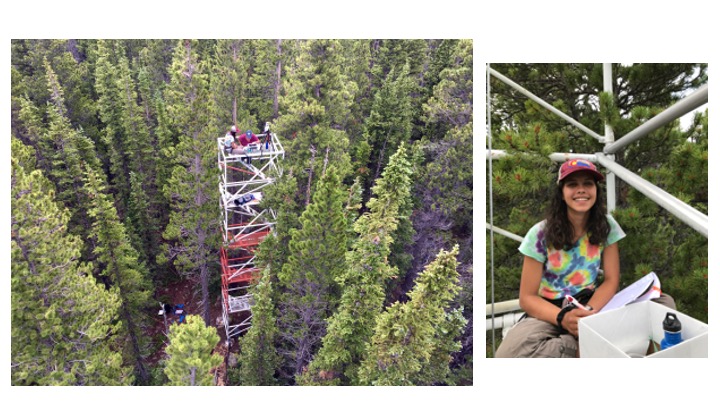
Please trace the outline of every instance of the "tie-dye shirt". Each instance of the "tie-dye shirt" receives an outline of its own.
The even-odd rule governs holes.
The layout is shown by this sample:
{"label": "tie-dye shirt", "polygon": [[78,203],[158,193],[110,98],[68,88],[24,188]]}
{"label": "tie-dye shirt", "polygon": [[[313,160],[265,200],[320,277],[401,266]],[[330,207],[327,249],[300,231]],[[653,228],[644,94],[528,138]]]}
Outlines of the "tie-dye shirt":
{"label": "tie-dye shirt", "polygon": [[610,231],[605,244],[597,245],[590,244],[588,234],[583,235],[569,250],[548,249],[545,240],[545,221],[539,222],[529,230],[519,248],[520,252],[544,264],[544,268],[539,291],[539,295],[548,299],[557,299],[569,295],[574,295],[586,288],[593,288],[600,268],[602,255],[605,246],[613,244],[626,236],[618,224],[611,215],[607,215],[610,227]]}

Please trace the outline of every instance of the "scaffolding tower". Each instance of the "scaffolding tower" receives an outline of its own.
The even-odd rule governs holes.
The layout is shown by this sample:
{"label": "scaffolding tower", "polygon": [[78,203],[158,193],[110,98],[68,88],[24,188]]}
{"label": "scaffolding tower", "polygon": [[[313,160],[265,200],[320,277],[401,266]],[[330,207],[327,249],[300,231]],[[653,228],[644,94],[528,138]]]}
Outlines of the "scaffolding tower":
{"label": "scaffolding tower", "polygon": [[286,155],[279,138],[269,130],[269,123],[266,123],[264,132],[256,135],[261,143],[244,149],[241,153],[225,146],[225,137],[217,138],[219,178],[219,199],[222,218],[222,228],[223,240],[220,253],[223,320],[228,344],[230,340],[248,329],[252,318],[252,296],[247,290],[253,280],[260,273],[255,263],[256,249],[266,236],[272,232],[276,218],[275,210],[267,207],[261,208],[264,188],[274,183],[282,174],[280,162]]}

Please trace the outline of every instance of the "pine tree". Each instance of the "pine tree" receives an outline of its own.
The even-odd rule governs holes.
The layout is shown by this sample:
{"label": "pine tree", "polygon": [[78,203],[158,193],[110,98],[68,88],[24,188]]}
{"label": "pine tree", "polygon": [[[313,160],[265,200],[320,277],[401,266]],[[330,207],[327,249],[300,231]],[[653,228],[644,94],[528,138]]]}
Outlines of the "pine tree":
{"label": "pine tree", "polygon": [[298,42],[297,58],[286,68],[289,72],[283,83],[284,94],[280,99],[281,116],[277,121],[277,132],[295,137],[287,147],[289,157],[285,163],[286,168],[296,176],[299,195],[308,206],[315,183],[329,165],[333,165],[342,170],[339,174],[342,180],[349,174],[350,163],[348,138],[345,130],[351,105],[357,90],[357,85],[348,79],[344,65],[345,64],[343,41],[319,40]]}
{"label": "pine tree", "polygon": [[213,369],[219,367],[222,362],[222,357],[213,351],[220,339],[215,328],[206,326],[201,317],[196,315],[188,315],[184,323],[171,325],[169,338],[170,342],[166,349],[168,356],[164,370],[172,386],[207,386],[214,385]]}
{"label": "pine tree", "polygon": [[243,40],[217,40],[213,54],[209,82],[212,106],[210,111],[217,111],[213,116],[216,121],[212,123],[218,130],[218,137],[228,130],[230,126],[235,124],[240,126],[240,130],[244,129],[252,121],[247,100],[247,91],[248,73],[251,64],[247,46]]}
{"label": "pine tree", "polygon": [[372,65],[371,56],[371,40],[361,39],[359,40],[344,40],[345,58],[345,73],[352,82],[356,83],[357,89],[353,102],[350,106],[349,118],[345,125],[345,130],[348,135],[351,147],[351,154],[353,146],[359,143],[362,139],[365,117],[367,117],[371,108],[373,101],[374,90],[371,85],[371,77],[370,70]]}
{"label": "pine tree", "polygon": [[337,168],[339,177],[343,180],[350,174],[351,166],[347,135],[344,129],[349,119],[349,113],[357,87],[345,74],[346,50],[343,41],[296,41],[282,42],[282,60],[285,61],[281,95],[279,99],[280,116],[276,121],[275,132],[286,139],[281,140],[288,153],[283,165],[285,174],[266,195],[267,206],[272,207],[278,212],[276,227],[277,237],[268,237],[261,246],[258,257],[278,272],[289,255],[289,230],[299,228],[298,218],[309,204],[316,182],[331,165]]}
{"label": "pine tree", "polygon": [[[681,221],[634,189],[627,191],[627,204],[616,210],[614,214],[628,236],[621,242],[622,280],[627,285],[653,270],[660,276],[663,291],[673,296],[680,311],[687,313],[700,320],[708,321],[708,239]],[[664,139],[674,139],[671,152],[663,164],[650,166],[641,172],[642,177],[665,190],[706,215],[708,211],[708,131],[707,110],[702,114],[698,114],[693,125],[687,131],[674,126],[666,130],[671,133]]]}
{"label": "pine tree", "polygon": [[298,186],[294,175],[288,174],[279,179],[273,186],[265,189],[267,191],[263,198],[262,207],[271,207],[277,210],[277,218],[273,233],[269,234],[259,246],[256,252],[256,259],[260,266],[271,269],[274,278],[286,262],[290,254],[289,250],[290,230],[300,228],[298,211],[304,202],[298,201],[297,196]]}
{"label": "pine tree", "polygon": [[422,111],[422,105],[426,100],[426,91],[422,88],[424,72],[427,68],[429,49],[429,41],[420,39],[385,39],[385,40],[372,40],[371,53],[372,57],[370,73],[373,90],[381,88],[383,82],[391,70],[399,72],[407,65],[411,99],[411,106],[413,121],[413,132],[412,139],[419,139],[419,134],[422,130],[424,125],[420,118]]}
{"label": "pine tree", "polygon": [[[86,195],[76,192],[82,187],[84,174],[83,169],[83,163],[88,165],[94,170],[100,173],[101,165],[92,142],[80,131],[73,129],[67,115],[67,110],[64,98],[64,91],[51,66],[46,61],[45,66],[51,98],[51,102],[47,110],[47,124],[43,141],[48,145],[40,150],[50,154],[42,157],[52,163],[48,176],[57,186],[58,201],[68,208],[72,214],[68,231],[87,239],[91,221],[87,214],[90,203]],[[91,256],[84,251],[83,256],[88,260]]]}
{"label": "pine tree", "polygon": [[359,382],[364,385],[427,385],[445,383],[450,372],[449,365],[452,353],[462,346],[456,341],[467,321],[462,316],[462,311],[458,309],[451,313],[447,312],[459,289],[456,257],[458,250],[457,244],[451,252],[441,250],[436,259],[419,276],[415,286],[409,294],[409,301],[405,303],[395,303],[385,312],[379,315],[371,343],[368,347],[368,354],[363,361],[358,374]]}
{"label": "pine tree", "polygon": [[412,76],[417,76],[424,70],[425,56],[428,51],[428,46],[427,41],[420,39],[409,40],[401,39],[387,39],[385,40],[373,40],[371,45],[372,55],[372,69],[371,69],[373,85],[376,88],[380,88],[388,73],[393,69],[397,71],[405,65],[408,65],[408,74]]}
{"label": "pine tree", "polygon": [[239,384],[250,386],[268,386],[277,384],[275,373],[280,364],[280,357],[277,353],[276,340],[279,334],[276,322],[277,316],[272,297],[272,284],[270,271],[265,269],[257,284],[252,286],[251,292],[254,303],[252,310],[252,325],[246,334],[239,339],[241,350],[238,363]]}
{"label": "pine tree", "polygon": [[72,44],[76,41],[53,39],[12,40],[11,64],[21,73],[23,92],[15,95],[24,95],[41,109],[41,116],[45,115],[47,106],[51,96],[47,90],[48,79],[44,65],[46,61],[52,66],[57,79],[63,86],[65,90],[65,101],[67,108],[65,115],[76,128],[82,128],[86,136],[96,142],[98,138],[97,129],[98,123],[92,83],[92,65],[86,61],[84,56],[77,53],[77,47]]}
{"label": "pine tree", "polygon": [[34,148],[38,157],[37,167],[45,172],[50,172],[52,165],[49,158],[53,153],[53,148],[51,143],[46,140],[46,129],[43,120],[44,116],[44,112],[27,97],[24,95],[16,99],[19,106],[17,128],[13,132],[14,136],[25,144]]}
{"label": "pine tree", "polygon": [[251,114],[256,120],[255,125],[261,129],[264,122],[270,121],[278,116],[279,108],[280,87],[282,79],[282,68],[286,58],[283,54],[282,40],[273,40],[261,39],[261,40],[247,40],[250,55],[251,67],[248,78],[246,102]]}
{"label": "pine tree", "polygon": [[[124,56],[119,59],[118,68],[119,77],[116,82],[121,101],[120,124],[124,135],[124,143],[123,147],[125,158],[128,162],[129,197],[125,206],[126,212],[122,218],[129,224],[128,233],[133,235],[133,239],[143,241],[134,247],[140,252],[142,257],[149,259],[153,262],[158,252],[157,247],[160,242],[158,229],[161,207],[163,203],[157,184],[157,166],[159,162],[156,156],[155,149],[141,106],[137,104],[138,95],[135,89],[136,85],[131,72],[128,60]],[[138,212],[135,201],[144,200],[144,212]]]}
{"label": "pine tree", "polygon": [[145,337],[142,326],[147,323],[146,309],[150,303],[151,291],[146,268],[138,259],[138,253],[131,245],[124,226],[119,220],[116,210],[106,193],[103,181],[92,169],[86,168],[86,180],[83,190],[90,198],[91,204],[89,215],[94,220],[91,237],[95,242],[94,252],[96,256],[95,264],[100,274],[119,294],[122,304],[120,311],[129,340],[127,350],[134,362],[139,381],[142,385],[148,382],[149,376],[144,361],[143,349]]}
{"label": "pine tree", "polygon": [[[119,41],[107,43],[100,39],[97,44],[97,54],[95,87],[99,97],[98,104],[101,120],[104,125],[102,138],[109,153],[110,166],[109,171],[119,216],[127,226],[127,230],[133,240],[139,243],[133,246],[141,252],[143,258],[154,258],[157,254],[156,247],[159,242],[157,233],[153,231],[158,225],[155,213],[159,204],[158,190],[155,184],[156,176],[156,161],[148,127],[141,106],[136,103],[138,98],[135,82],[122,46]],[[128,206],[139,198],[145,201],[145,213],[131,212]],[[142,223],[138,223],[139,216],[143,216]],[[131,188],[134,180],[135,188]]]}
{"label": "pine tree", "polygon": [[[418,119],[422,123],[420,127],[415,129],[426,139],[439,139],[454,126],[445,120],[428,120],[424,112],[427,105],[436,90],[437,85],[442,81],[441,74],[448,68],[452,69],[457,66],[459,61],[463,61],[466,58],[457,59],[458,44],[462,40],[454,39],[444,39],[442,40],[431,40],[429,44],[429,51],[427,69],[422,75],[421,84],[422,93],[420,97],[423,114]],[[472,63],[465,65],[468,66],[472,72]]]}
{"label": "pine tree", "polygon": [[288,377],[299,374],[308,363],[316,351],[322,337],[325,333],[325,320],[336,307],[340,296],[339,288],[335,280],[345,272],[345,256],[347,241],[344,196],[335,168],[331,166],[320,182],[312,202],[305,210],[300,218],[301,228],[290,230],[291,238],[289,245],[290,255],[278,275],[278,286],[282,292],[278,304],[280,316],[279,326],[284,364]]}
{"label": "pine tree", "polygon": [[160,260],[172,260],[175,265],[186,276],[197,282],[200,288],[203,320],[210,325],[210,293],[209,288],[211,263],[217,260],[216,252],[219,245],[217,202],[217,158],[216,135],[207,128],[207,77],[194,49],[196,41],[180,41],[175,52],[171,69],[172,79],[166,90],[166,97],[171,134],[178,139],[177,146],[165,145],[165,153],[172,158],[172,171],[163,189],[171,205],[169,222],[163,234],[170,242]]}
{"label": "pine tree", "polygon": [[393,68],[383,82],[382,86],[375,94],[369,117],[365,122],[365,127],[363,135],[363,142],[369,146],[370,152],[368,158],[371,163],[369,166],[367,188],[378,178],[389,158],[393,154],[400,143],[409,142],[412,126],[412,108],[410,94],[413,82],[408,76],[409,66],[405,65],[395,71]]}
{"label": "pine tree", "polygon": [[120,213],[124,216],[125,211],[125,204],[129,197],[129,189],[130,185],[129,176],[129,163],[125,156],[126,136],[122,128],[121,119],[122,98],[118,91],[117,66],[114,53],[112,48],[114,44],[100,39],[97,43],[97,57],[95,73],[95,90],[98,95],[98,110],[100,118],[104,126],[101,132],[101,140],[108,154],[110,180],[113,187],[112,194],[117,196],[117,201]]}
{"label": "pine tree", "polygon": [[145,264],[149,270],[154,267],[153,265],[156,255],[159,254],[160,232],[157,216],[152,214],[156,211],[151,208],[151,201],[143,186],[142,176],[134,172],[130,172],[130,196],[127,206],[128,211],[124,223],[132,245],[139,255],[139,260]]}
{"label": "pine tree", "polygon": [[427,76],[429,94],[423,109],[426,135],[421,142],[425,159],[424,163],[419,169],[415,198],[417,206],[412,219],[412,227],[416,232],[413,245],[407,249],[412,255],[411,271],[406,274],[404,285],[409,286],[419,271],[433,259],[432,253],[455,243],[460,243],[460,262],[471,263],[472,258],[473,178],[472,72],[472,40],[443,40],[438,47]]}
{"label": "pine tree", "polygon": [[[453,51],[452,56],[453,63],[440,72],[440,82],[432,89],[432,96],[423,106],[425,121],[429,123],[443,122],[451,127],[461,127],[472,121],[473,105],[472,101],[473,89],[473,45],[471,40],[460,40]],[[442,135],[443,131],[437,134]]]}
{"label": "pine tree", "polygon": [[79,261],[82,244],[81,238],[68,233],[69,213],[54,201],[54,186],[35,168],[31,150],[12,137],[11,221],[11,384],[16,385],[127,385],[133,382],[132,370],[124,365],[122,355],[117,350],[123,336],[118,321],[121,302],[116,290],[107,290],[96,282],[91,273],[91,266]]}
{"label": "pine tree", "polygon": [[145,80],[140,80],[140,72],[147,77],[147,86],[140,85],[140,94],[142,99],[148,102],[147,109],[152,111],[153,107],[151,101],[157,94],[161,94],[165,86],[170,79],[170,75],[167,68],[171,65],[175,41],[169,39],[149,39],[144,41],[145,45],[138,53],[136,66],[138,66],[138,82],[142,82]]}
{"label": "pine tree", "polygon": [[[156,148],[158,156],[157,177],[157,186],[159,190],[164,190],[170,178],[174,166],[173,164],[176,147],[179,139],[176,131],[173,126],[173,122],[168,110],[166,101],[162,95],[158,94],[152,99],[152,103],[156,112],[157,125],[154,129],[154,138],[156,142]],[[163,192],[160,199],[166,207],[170,204],[170,200]],[[164,215],[162,223],[167,223],[167,209],[160,212]]]}
{"label": "pine tree", "polygon": [[313,384],[332,385],[349,382],[356,383],[356,374],[357,368],[364,355],[375,325],[375,321],[382,308],[385,297],[385,282],[396,274],[396,270],[387,264],[387,260],[398,220],[397,216],[400,205],[410,195],[410,164],[407,158],[404,145],[401,144],[373,189],[375,196],[367,204],[369,211],[362,215],[355,223],[355,230],[359,235],[346,258],[349,267],[347,273],[338,279],[343,289],[339,307],[328,321],[327,333],[323,339],[321,348],[299,380],[301,384]]}

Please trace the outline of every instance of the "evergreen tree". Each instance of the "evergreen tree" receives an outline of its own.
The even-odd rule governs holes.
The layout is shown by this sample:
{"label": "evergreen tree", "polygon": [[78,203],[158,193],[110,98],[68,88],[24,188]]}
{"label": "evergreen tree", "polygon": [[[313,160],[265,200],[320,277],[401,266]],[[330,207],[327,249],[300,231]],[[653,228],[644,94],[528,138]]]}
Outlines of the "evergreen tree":
{"label": "evergreen tree", "polygon": [[128,199],[130,186],[129,175],[130,168],[125,156],[126,136],[121,125],[121,110],[122,98],[117,85],[117,74],[118,70],[115,60],[115,56],[112,48],[115,43],[109,43],[100,39],[97,43],[97,57],[95,73],[95,89],[98,95],[98,110],[100,118],[104,126],[101,132],[101,141],[108,152],[109,178],[113,187],[112,194],[117,196],[116,200],[122,217],[126,211],[124,206]]}
{"label": "evergreen tree", "polygon": [[[157,185],[157,169],[158,161],[152,139],[141,106],[137,104],[138,95],[135,89],[136,85],[131,72],[128,60],[124,56],[119,59],[118,68],[119,77],[116,82],[121,101],[120,124],[124,134],[123,141],[124,156],[128,163],[129,196],[125,208],[125,215],[121,216],[129,226],[127,230],[134,240],[141,242],[134,246],[143,258],[150,259],[147,263],[152,263],[159,252],[158,247],[160,242],[159,233],[159,222],[161,207],[163,203]],[[140,205],[144,211],[138,211]]]}
{"label": "evergreen tree", "polygon": [[[456,93],[458,97],[462,97],[462,93],[445,84],[438,86],[442,81],[453,80],[452,76],[460,77],[468,75],[447,75],[450,71],[454,70],[459,73],[458,68],[469,69],[469,80],[472,81],[472,59],[467,59],[467,51],[462,49],[469,49],[470,55],[472,51],[472,40],[445,39],[430,42],[430,55],[427,70],[422,77],[422,114],[419,118],[422,127],[418,129],[422,134],[424,138],[434,140],[439,139],[455,125],[444,119],[434,119],[428,117],[428,106],[439,101],[438,98],[449,98],[449,93]],[[454,87],[464,91],[466,85],[456,83]],[[430,101],[434,97],[436,101]]]}
{"label": "evergreen tree", "polygon": [[257,284],[252,287],[252,295],[254,303],[252,310],[252,326],[245,335],[239,339],[241,350],[238,363],[239,373],[239,381],[240,385],[257,386],[277,385],[277,381],[275,377],[276,370],[280,363],[280,357],[277,353],[276,342],[279,332],[276,323],[277,316],[272,297],[272,285],[270,271],[265,269]]}
{"label": "evergreen tree", "polygon": [[[423,106],[425,121],[429,123],[443,122],[448,130],[453,127],[462,127],[472,121],[473,102],[473,45],[471,40],[460,40],[455,47],[451,56],[452,63],[440,72],[440,81],[432,90],[432,96]],[[438,139],[430,133],[430,140]],[[445,134],[441,130],[435,136]]]}
{"label": "evergreen tree", "polygon": [[13,122],[13,127],[17,126],[13,133],[14,136],[25,144],[33,147],[38,158],[37,167],[45,172],[50,172],[52,167],[52,163],[49,158],[53,153],[54,149],[52,143],[46,140],[46,126],[44,122],[44,112],[39,109],[28,97],[24,95],[16,99],[19,106],[18,115],[18,122]]}
{"label": "evergreen tree", "polygon": [[159,254],[160,232],[157,216],[152,214],[157,211],[151,209],[151,201],[143,186],[142,177],[134,172],[130,172],[130,197],[128,203],[128,212],[124,222],[129,237],[132,245],[139,255],[139,260],[145,264],[149,270],[152,268],[156,255]]}
{"label": "evergreen tree", "polygon": [[248,78],[246,102],[250,110],[251,116],[255,117],[255,121],[248,124],[262,129],[263,123],[278,117],[279,113],[279,101],[282,78],[282,67],[285,63],[287,58],[283,53],[282,40],[263,40],[247,40],[250,54],[251,67]]}
{"label": "evergreen tree", "polygon": [[[673,296],[679,310],[705,322],[708,320],[708,239],[635,190],[625,186],[626,203],[619,207],[614,214],[628,235],[621,243],[622,282],[627,285],[653,270],[660,276],[663,291]],[[675,139],[666,161],[661,165],[652,165],[641,171],[642,177],[703,213],[708,215],[708,125],[707,110],[695,118],[695,124],[685,131],[674,125],[667,129],[666,139]]]}
{"label": "evergreen tree", "polygon": [[[386,301],[391,302],[404,299],[411,286],[409,275],[414,275],[413,262],[415,252],[412,248],[415,244],[416,234],[412,220],[413,215],[418,205],[417,199],[412,196],[400,202],[398,213],[398,223],[388,261],[390,265],[397,268],[397,276],[389,280],[387,288],[391,292]],[[408,156],[411,166],[410,180],[413,185],[413,192],[418,187],[420,171],[423,162],[422,149],[418,142],[409,147]]]}
{"label": "evergreen tree", "polygon": [[[279,100],[281,115],[276,121],[275,133],[286,138],[282,140],[288,153],[283,163],[285,173],[264,196],[263,205],[275,209],[278,213],[275,236],[271,235],[265,239],[258,252],[258,260],[268,265],[276,272],[280,270],[289,254],[289,230],[299,228],[298,219],[311,200],[313,185],[330,166],[335,166],[342,180],[350,173],[350,165],[347,136],[342,129],[348,118],[348,113],[355,90],[355,85],[349,81],[343,71],[345,62],[342,41],[289,41],[282,43],[283,60],[289,60],[284,69],[287,74],[283,78],[283,92]],[[306,84],[312,80],[312,87]]]}
{"label": "evergreen tree", "polygon": [[322,337],[325,333],[325,320],[337,305],[340,294],[336,279],[344,273],[347,241],[344,196],[335,168],[331,166],[320,182],[312,202],[305,210],[300,218],[301,227],[290,231],[291,239],[289,245],[290,255],[278,275],[278,286],[283,291],[278,304],[280,316],[278,320],[285,368],[289,377],[299,374],[308,363],[316,351]]}
{"label": "evergreen tree", "polygon": [[218,128],[218,136],[222,135],[233,124],[239,125],[241,130],[252,121],[247,103],[247,92],[248,72],[250,68],[250,59],[245,41],[241,40],[218,40],[214,49],[209,82],[212,106],[211,110],[217,112],[213,115],[216,120],[213,124]]}
{"label": "evergreen tree", "polygon": [[462,346],[456,341],[466,323],[459,308],[451,313],[447,313],[450,304],[455,298],[459,289],[456,257],[458,250],[457,244],[451,252],[441,250],[436,259],[420,275],[414,288],[409,294],[410,300],[405,303],[395,303],[385,312],[379,315],[367,356],[363,361],[359,373],[359,382],[364,385],[425,385],[445,383],[450,370],[449,365],[452,353]]}
{"label": "evergreen tree", "polygon": [[261,203],[262,208],[270,207],[277,210],[277,218],[273,233],[267,235],[256,251],[256,259],[261,267],[269,268],[274,279],[287,260],[290,255],[289,247],[290,231],[299,227],[299,216],[295,214],[303,203],[297,200],[297,184],[296,179],[292,174],[285,175],[270,187],[264,190],[268,190]]}
{"label": "evergreen tree", "polygon": [[[43,139],[47,146],[42,148],[48,155],[42,157],[51,163],[49,178],[57,187],[59,201],[70,210],[72,216],[69,225],[69,232],[87,239],[91,221],[88,217],[89,201],[86,195],[76,192],[83,186],[83,163],[88,165],[94,170],[100,173],[101,165],[92,142],[80,131],[73,129],[67,115],[67,110],[65,106],[64,91],[49,63],[45,64],[51,98],[51,102],[47,110],[47,124]],[[83,252],[84,258],[89,259],[91,255],[87,252]]]}
{"label": "evergreen tree", "polygon": [[[147,75],[148,91],[141,92],[141,97],[145,100],[149,101],[157,94],[162,92],[165,86],[170,80],[169,68],[172,63],[173,53],[177,41],[169,39],[146,39],[144,47],[138,51],[138,75],[142,70]],[[152,109],[151,105],[147,106]]]}
{"label": "evergreen tree", "polygon": [[409,142],[412,126],[412,107],[410,97],[412,82],[408,75],[409,66],[405,64],[397,73],[392,69],[384,81],[382,87],[375,94],[373,104],[368,118],[365,122],[365,128],[362,142],[368,145],[369,151],[369,163],[366,186],[369,190],[370,185],[378,178],[388,159],[393,154],[400,143]]}
{"label": "evergreen tree", "polygon": [[423,81],[423,76],[428,64],[429,41],[418,39],[387,39],[383,40],[373,40],[371,47],[371,65],[370,72],[373,89],[379,89],[391,70],[399,72],[407,65],[407,72],[410,83],[411,106],[413,121],[413,139],[418,139],[422,124],[420,117],[422,113],[422,105],[425,101],[425,92],[421,86]]}
{"label": "evergreen tree", "polygon": [[423,72],[426,61],[425,56],[428,51],[428,46],[427,41],[420,39],[407,40],[401,39],[377,39],[372,41],[371,45],[372,59],[372,66],[371,70],[373,85],[376,88],[380,88],[385,79],[391,70],[397,71],[405,65],[408,65],[408,74],[414,77],[418,77]]}
{"label": "evergreen tree", "polygon": [[149,376],[144,361],[143,348],[145,335],[141,327],[147,323],[146,310],[150,302],[151,292],[146,269],[143,263],[138,260],[138,253],[131,245],[124,226],[119,220],[116,210],[109,198],[104,192],[105,188],[102,180],[93,170],[88,168],[86,182],[82,191],[89,196],[91,203],[89,214],[94,221],[91,236],[95,243],[94,253],[96,254],[95,266],[100,274],[118,293],[122,301],[121,314],[129,341],[127,350],[134,362],[139,382],[143,384],[148,382]]}
{"label": "evergreen tree", "polygon": [[165,147],[165,153],[172,157],[173,166],[171,174],[164,187],[165,196],[171,201],[169,222],[162,236],[171,241],[160,260],[170,260],[188,277],[197,282],[200,288],[202,303],[202,314],[206,324],[210,324],[210,293],[209,288],[211,263],[217,260],[216,252],[220,242],[218,233],[217,178],[217,150],[215,134],[207,129],[207,77],[204,73],[203,66],[194,49],[196,41],[180,41],[176,49],[171,69],[172,79],[166,90],[167,105],[171,134],[179,140],[176,148],[171,144]]}
{"label": "evergreen tree", "polygon": [[375,325],[375,321],[382,308],[385,297],[385,284],[388,278],[395,276],[396,270],[387,264],[387,260],[398,220],[397,216],[400,205],[410,195],[410,166],[404,146],[401,144],[373,189],[375,196],[367,204],[369,211],[362,215],[355,223],[355,230],[359,235],[346,258],[349,267],[347,273],[338,279],[343,289],[339,307],[328,321],[327,333],[323,339],[321,348],[299,380],[302,384],[321,384],[325,385],[349,382],[356,383],[356,374],[357,368],[364,355]]}
{"label": "evergreen tree", "polygon": [[[164,190],[171,176],[174,165],[172,165],[178,140],[177,130],[173,128],[173,121],[167,107],[167,103],[165,99],[162,95],[158,94],[152,100],[156,114],[157,125],[154,129],[154,136],[158,156],[157,175],[157,186],[159,190]],[[168,206],[171,200],[162,192],[160,200],[164,202],[164,206]],[[162,223],[167,223],[167,209],[160,212],[164,215]]]}
{"label": "evergreen tree", "polygon": [[373,101],[374,90],[371,85],[371,41],[364,39],[360,40],[348,40],[342,41],[346,44],[345,48],[346,54],[345,72],[349,79],[357,84],[357,91],[354,98],[354,102],[350,106],[349,118],[345,125],[345,130],[349,138],[352,154],[352,147],[361,141],[363,133],[364,122],[370,111]]}
{"label": "evergreen tree", "polygon": [[79,52],[77,48],[77,41],[56,39],[11,40],[11,63],[21,74],[23,93],[17,93],[18,96],[22,94],[40,108],[42,117],[46,114],[46,109],[51,97],[47,90],[48,78],[46,74],[45,61],[53,68],[53,73],[65,89],[66,118],[77,128],[82,128],[86,136],[93,141],[98,141],[97,125],[98,127],[97,112],[95,105],[95,95],[93,91],[91,66]]}
{"label": "evergreen tree", "polygon": [[69,213],[54,201],[54,187],[39,170],[35,170],[32,151],[12,137],[11,219],[11,384],[16,385],[127,385],[133,382],[132,370],[124,365],[122,355],[117,350],[122,338],[121,325],[118,320],[121,302],[116,290],[107,291],[92,278],[90,266],[79,261],[82,244],[81,238],[68,233]]}
{"label": "evergreen tree", "polygon": [[289,72],[285,77],[283,84],[284,94],[280,99],[281,116],[277,121],[277,132],[295,137],[287,147],[289,154],[284,166],[297,177],[299,197],[305,201],[305,207],[309,204],[314,182],[321,176],[329,165],[334,165],[340,170],[339,175],[342,180],[349,174],[350,163],[348,151],[348,138],[345,130],[351,105],[357,90],[357,85],[349,79],[343,68],[345,63],[343,42],[335,40],[312,40],[300,42],[297,56],[292,65],[286,68]]}
{"label": "evergreen tree", "polygon": [[165,367],[165,373],[173,386],[207,386],[214,385],[214,376],[211,371],[222,364],[222,357],[213,351],[220,339],[215,328],[206,326],[202,318],[196,315],[188,315],[184,323],[170,325],[170,342],[166,349],[168,356]]}
{"label": "evergreen tree", "polygon": [[[98,106],[103,124],[102,139],[109,154],[109,172],[111,176],[116,204],[119,216],[127,226],[128,233],[142,258],[154,261],[159,243],[157,228],[159,193],[155,184],[156,176],[156,161],[146,119],[141,106],[137,104],[136,84],[120,41],[108,42],[99,39],[97,43],[96,81],[95,87],[99,97]],[[143,206],[145,212],[130,212],[129,204],[137,208],[138,204]],[[136,203],[137,199],[143,202]]]}
{"label": "evergreen tree", "polygon": [[[469,271],[472,265],[473,205],[473,166],[472,76],[473,68],[471,40],[443,40],[437,50],[427,77],[429,84],[435,83],[423,108],[424,114],[422,118],[426,125],[426,135],[421,143],[425,154],[425,162],[419,169],[415,198],[417,207],[412,218],[412,228],[416,231],[412,246],[407,249],[412,255],[412,269],[405,275],[404,286],[408,289],[419,271],[433,259],[432,254],[442,248],[447,249],[454,244],[460,244],[459,262],[465,263],[457,269],[468,286],[472,286],[472,275]],[[466,319],[472,319],[472,301],[464,305]],[[472,343],[472,331],[466,331],[466,335]]]}

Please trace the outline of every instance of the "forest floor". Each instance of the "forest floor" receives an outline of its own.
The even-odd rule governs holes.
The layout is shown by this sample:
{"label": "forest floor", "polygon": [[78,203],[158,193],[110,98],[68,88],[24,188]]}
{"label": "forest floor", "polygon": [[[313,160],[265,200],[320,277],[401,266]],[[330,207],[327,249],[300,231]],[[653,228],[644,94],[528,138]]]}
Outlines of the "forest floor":
{"label": "forest floor", "polygon": [[[157,289],[157,296],[169,302],[163,302],[171,305],[184,304],[185,316],[192,315],[202,316],[201,299],[199,292],[194,291],[196,283],[190,280],[182,280]],[[226,372],[229,350],[238,351],[237,343],[229,348],[226,344],[226,335],[222,315],[222,301],[219,297],[210,304],[210,320],[217,329],[220,340],[213,352],[220,354],[224,360],[217,372],[218,385],[225,385]],[[165,350],[169,340],[167,336],[164,317],[158,314],[160,307],[158,304],[157,311],[153,313],[154,322],[147,332],[156,343],[155,352],[147,359],[152,366],[158,365],[161,361],[167,357]],[[170,312],[167,316],[167,328],[168,334],[170,326],[178,321],[180,317]]]}

